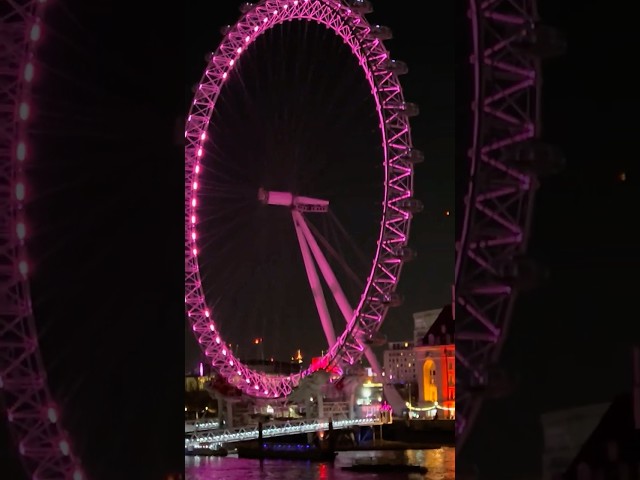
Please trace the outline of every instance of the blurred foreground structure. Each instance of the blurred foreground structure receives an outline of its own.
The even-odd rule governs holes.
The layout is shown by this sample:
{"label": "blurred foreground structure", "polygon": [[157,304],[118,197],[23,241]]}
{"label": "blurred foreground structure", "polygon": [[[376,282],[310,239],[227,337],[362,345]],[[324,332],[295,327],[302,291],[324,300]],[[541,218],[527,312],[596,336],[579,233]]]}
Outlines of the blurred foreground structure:
{"label": "blurred foreground structure", "polygon": [[543,480],[640,480],[640,348],[636,347],[633,352],[633,390],[615,398],[611,403],[590,406],[551,413],[543,415],[545,446],[543,461]]}

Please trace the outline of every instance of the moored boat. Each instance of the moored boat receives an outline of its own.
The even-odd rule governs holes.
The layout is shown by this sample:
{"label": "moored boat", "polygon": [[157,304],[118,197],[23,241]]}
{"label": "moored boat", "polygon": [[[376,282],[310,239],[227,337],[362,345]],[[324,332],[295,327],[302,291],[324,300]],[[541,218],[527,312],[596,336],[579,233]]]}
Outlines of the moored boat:
{"label": "moored boat", "polygon": [[426,467],[419,465],[396,464],[388,463],[355,463],[354,465],[342,467],[343,470],[366,473],[427,473],[428,469]]}
{"label": "moored boat", "polygon": [[218,456],[223,457],[228,455],[228,450],[222,447],[215,449],[207,448],[203,448],[185,449],[185,456]]}
{"label": "moored boat", "polygon": [[297,460],[308,461],[333,461],[337,454],[334,450],[319,448],[313,445],[305,444],[264,444],[261,446],[258,444],[246,444],[237,446],[238,458],[263,459]]}

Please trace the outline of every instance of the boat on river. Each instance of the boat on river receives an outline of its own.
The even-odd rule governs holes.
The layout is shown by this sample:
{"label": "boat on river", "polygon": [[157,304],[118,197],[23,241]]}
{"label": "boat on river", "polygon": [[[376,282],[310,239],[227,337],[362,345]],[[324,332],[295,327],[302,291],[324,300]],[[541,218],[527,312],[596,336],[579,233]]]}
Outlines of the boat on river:
{"label": "boat on river", "polygon": [[392,463],[383,463],[371,462],[363,463],[357,462],[350,466],[342,467],[342,470],[365,473],[420,473],[422,474],[427,473],[428,469],[426,467],[419,465]]}
{"label": "boat on river", "polygon": [[204,447],[206,448],[193,448],[185,450],[185,456],[215,456],[224,457],[228,455],[228,450],[222,447],[214,449]]}
{"label": "boat on river", "polygon": [[237,447],[238,458],[261,459],[296,460],[309,461],[333,461],[338,453],[330,449],[320,448],[314,445],[306,444],[292,444],[286,443],[282,444],[266,443],[261,445],[257,444],[244,444]]}

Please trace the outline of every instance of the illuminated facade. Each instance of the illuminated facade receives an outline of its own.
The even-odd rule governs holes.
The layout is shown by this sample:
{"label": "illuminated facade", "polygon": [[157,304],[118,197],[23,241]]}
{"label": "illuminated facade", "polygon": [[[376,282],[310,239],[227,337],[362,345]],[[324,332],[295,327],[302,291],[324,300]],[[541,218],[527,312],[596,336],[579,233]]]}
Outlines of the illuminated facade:
{"label": "illuminated facade", "polygon": [[442,310],[422,339],[419,345],[414,348],[415,358],[414,362],[418,387],[418,405],[414,406],[418,411],[427,412],[427,417],[432,417],[437,413],[438,418],[447,419],[455,418],[455,363],[454,322],[452,306],[447,304]]}
{"label": "illuminated facade", "polygon": [[189,375],[185,375],[185,392],[192,392],[205,391],[205,385],[212,380],[213,377],[209,376]]}
{"label": "illuminated facade", "polygon": [[416,382],[415,353],[413,349],[414,345],[413,342],[388,342],[388,349],[383,352],[383,367],[386,380],[390,383],[401,383],[403,384]]}

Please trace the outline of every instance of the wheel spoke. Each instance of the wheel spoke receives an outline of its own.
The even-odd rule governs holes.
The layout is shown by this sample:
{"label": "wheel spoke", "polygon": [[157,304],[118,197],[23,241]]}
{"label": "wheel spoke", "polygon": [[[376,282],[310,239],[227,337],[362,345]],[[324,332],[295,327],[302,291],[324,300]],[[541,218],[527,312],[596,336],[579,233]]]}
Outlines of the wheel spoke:
{"label": "wheel spoke", "polygon": [[[347,298],[330,265],[312,234],[302,214],[298,210],[293,210],[292,213],[294,220],[301,230],[319,267],[322,274],[347,324],[350,322],[353,316],[353,310]],[[333,347],[333,344],[329,346]]]}
{"label": "wheel spoke", "polygon": [[307,241],[301,227],[300,222],[295,215],[296,210],[292,210],[293,221],[309,282],[316,306],[329,348],[336,343],[336,338],[332,322],[323,291],[321,283],[314,265],[312,254]]}

